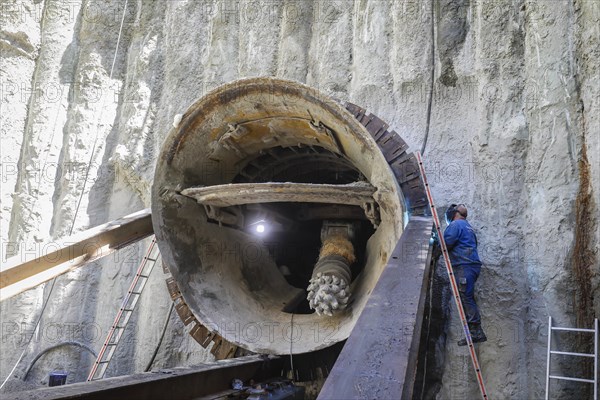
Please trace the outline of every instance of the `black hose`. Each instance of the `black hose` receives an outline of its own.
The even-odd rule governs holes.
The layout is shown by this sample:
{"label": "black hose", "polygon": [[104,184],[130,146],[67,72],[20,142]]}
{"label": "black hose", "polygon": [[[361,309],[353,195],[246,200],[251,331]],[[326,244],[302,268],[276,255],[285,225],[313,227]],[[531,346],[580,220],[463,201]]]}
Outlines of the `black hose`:
{"label": "black hose", "polygon": [[421,150],[421,155],[424,155],[429,134],[430,129],[430,125],[432,104],[432,100],[434,93],[435,65],[435,11],[434,13],[435,2],[436,1],[432,0],[431,5],[431,58],[430,89],[428,101],[426,121],[425,133],[423,142]]}
{"label": "black hose", "polygon": [[66,341],[49,347],[40,352],[30,363],[27,368],[22,380],[25,381],[29,373],[37,361],[46,353],[60,347],[67,346],[75,346],[83,349],[89,351],[94,357],[98,357],[94,350],[90,347],[86,345],[79,342],[73,341]]}
{"label": "black hose", "polygon": [[170,317],[174,308],[174,302],[172,302],[163,327],[161,335],[159,341],[149,362],[144,372],[146,372],[150,371],[150,370],[159,350],[165,335],[170,319]]}
{"label": "black hose", "polygon": [[40,325],[43,316],[46,308],[49,302],[51,296],[54,289],[57,277],[54,277],[51,282],[51,285],[48,294],[43,303],[42,308],[38,317],[36,323],[32,332],[28,339],[27,343],[12,369],[2,384],[0,384],[0,389],[2,389],[18,366],[25,355],[29,346],[30,345],[37,330]]}

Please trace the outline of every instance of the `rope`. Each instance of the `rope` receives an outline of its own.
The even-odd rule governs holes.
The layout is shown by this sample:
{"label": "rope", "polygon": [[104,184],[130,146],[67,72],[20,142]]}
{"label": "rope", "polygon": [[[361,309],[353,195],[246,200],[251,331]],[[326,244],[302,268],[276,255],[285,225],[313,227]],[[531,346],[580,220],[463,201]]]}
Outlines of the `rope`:
{"label": "rope", "polygon": [[427,110],[426,123],[425,133],[423,142],[421,150],[421,154],[424,155],[429,134],[430,129],[430,125],[432,104],[433,93],[434,89],[435,67],[435,13],[434,9],[435,7],[434,0],[432,0],[431,3],[431,64],[430,83],[430,87]]}
{"label": "rope", "polygon": [[[23,358],[35,334],[38,330],[42,318],[56,283],[56,277],[54,277],[51,282],[51,286],[48,295],[45,300],[33,331],[22,353],[6,378],[0,386],[0,390],[3,388],[12,375]],[[86,185],[94,155],[98,139],[98,130],[97,128],[91,155],[88,164],[82,190],[78,201],[69,234],[70,237],[73,232],[77,216],[85,190]],[[126,0],[124,7],[117,41],[110,73],[109,80],[112,80],[115,65],[122,33],[128,0]],[[96,120],[100,121],[104,108],[105,100],[104,98],[98,119]],[[98,128],[99,121],[95,127]]]}

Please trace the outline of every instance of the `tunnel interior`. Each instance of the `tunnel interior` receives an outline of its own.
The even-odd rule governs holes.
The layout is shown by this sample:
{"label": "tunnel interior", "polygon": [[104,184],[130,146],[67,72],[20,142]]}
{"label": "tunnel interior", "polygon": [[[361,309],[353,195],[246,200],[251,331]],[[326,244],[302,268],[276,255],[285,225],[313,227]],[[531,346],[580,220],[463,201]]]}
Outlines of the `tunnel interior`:
{"label": "tunnel interior", "polygon": [[[357,228],[353,243],[357,258],[356,262],[351,265],[352,277],[358,276],[364,266],[367,241],[376,230],[359,206],[316,203],[293,202],[295,203],[273,203],[246,205],[242,206],[240,211],[244,218],[244,229],[250,233],[260,236],[266,245],[280,272],[289,284],[296,288],[304,290],[309,284],[313,268],[318,258],[321,245],[320,233],[324,220],[339,220],[353,223]],[[233,179],[233,183],[286,182],[329,184],[345,184],[367,180],[344,156],[317,146],[292,147],[277,147],[269,149],[255,159],[248,161],[238,175]],[[282,307],[284,312],[299,314],[313,314],[305,295],[299,297],[297,301]]]}
{"label": "tunnel interior", "polygon": [[[161,151],[152,190],[152,216],[154,229],[164,262],[177,282],[183,298],[198,321],[227,340],[248,350],[260,353],[286,354],[290,352],[290,322],[293,317],[292,333],[299,336],[294,343],[293,353],[303,353],[328,347],[347,338],[402,231],[403,201],[396,181],[377,145],[366,130],[344,109],[335,102],[312,89],[298,83],[267,78],[256,78],[221,87],[194,103],[183,116],[180,123],[169,132]],[[332,316],[317,315],[307,306],[306,289],[321,249],[323,221],[341,222],[351,228],[356,261],[351,263],[350,302],[348,307]],[[221,206],[209,205],[187,194],[190,188],[208,189],[221,186],[234,192],[239,185],[255,185],[272,182],[317,185],[368,185],[374,191],[367,204],[355,204],[342,198],[338,201],[271,201]],[[350,186],[348,198],[354,194]]]}

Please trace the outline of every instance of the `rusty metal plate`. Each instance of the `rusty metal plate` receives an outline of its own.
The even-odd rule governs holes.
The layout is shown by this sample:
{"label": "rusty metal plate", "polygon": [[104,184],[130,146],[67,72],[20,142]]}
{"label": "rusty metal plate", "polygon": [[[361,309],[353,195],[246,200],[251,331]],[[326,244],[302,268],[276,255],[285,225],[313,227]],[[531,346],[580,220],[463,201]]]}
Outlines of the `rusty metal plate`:
{"label": "rusty metal plate", "polygon": [[238,346],[234,345],[224,339],[221,336],[217,335],[213,340],[214,344],[211,350],[211,352],[217,360],[221,360],[233,357]]}
{"label": "rusty metal plate", "polygon": [[367,114],[366,110],[352,103],[345,103],[345,108],[352,113],[355,117],[368,131],[372,135],[387,161],[396,178],[405,199],[407,207],[410,211],[412,215],[426,215],[428,202],[423,184],[420,178],[420,174],[416,157],[411,153],[406,153],[408,146],[406,142],[394,131],[388,131],[388,125],[378,117],[371,114]]}
{"label": "rusty metal plate", "polygon": [[181,294],[178,286],[177,283],[173,277],[169,277],[166,281],[168,291],[172,300],[176,300],[177,298],[181,297]]}
{"label": "rusty metal plate", "polygon": [[184,325],[187,325],[194,321],[195,319],[191,311],[185,302],[184,303],[181,299],[175,304],[175,308],[181,320],[183,321]]}
{"label": "rusty metal plate", "polygon": [[197,321],[196,322],[191,331],[190,330],[190,335],[204,348],[208,347],[208,346],[215,336],[215,333],[210,331],[203,325]]}

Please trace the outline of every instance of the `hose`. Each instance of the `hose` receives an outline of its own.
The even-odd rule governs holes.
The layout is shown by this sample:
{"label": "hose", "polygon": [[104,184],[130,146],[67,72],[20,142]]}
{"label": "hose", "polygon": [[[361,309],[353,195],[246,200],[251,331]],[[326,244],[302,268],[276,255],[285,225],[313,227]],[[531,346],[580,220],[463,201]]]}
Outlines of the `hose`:
{"label": "hose", "polygon": [[150,370],[152,365],[156,357],[164,338],[170,319],[172,312],[174,308],[174,302],[171,302],[171,305],[163,326],[162,332],[158,343],[148,364],[144,371],[145,372],[151,371]]}
{"label": "hose", "polygon": [[433,0],[431,2],[431,60],[430,87],[427,110],[425,133],[423,142],[421,150],[421,154],[424,155],[429,134],[430,128],[431,113],[432,105],[432,101],[434,89],[435,69],[435,13],[434,9],[435,5],[435,1]]}
{"label": "hose", "polygon": [[30,335],[27,343],[18,359],[14,365],[12,369],[3,382],[0,386],[0,390],[4,387],[24,357],[28,348],[31,343],[36,332],[40,324],[46,308],[49,302],[51,296],[54,289],[57,277],[54,277],[51,282],[51,285],[47,297],[46,297],[39,315],[36,322],[35,327]]}
{"label": "hose", "polygon": [[60,347],[67,346],[75,346],[86,350],[90,353],[95,357],[98,357],[94,350],[90,347],[86,345],[79,342],[73,341],[66,341],[49,347],[40,352],[30,363],[27,368],[22,380],[25,381],[29,373],[37,361],[46,353],[56,349]]}

